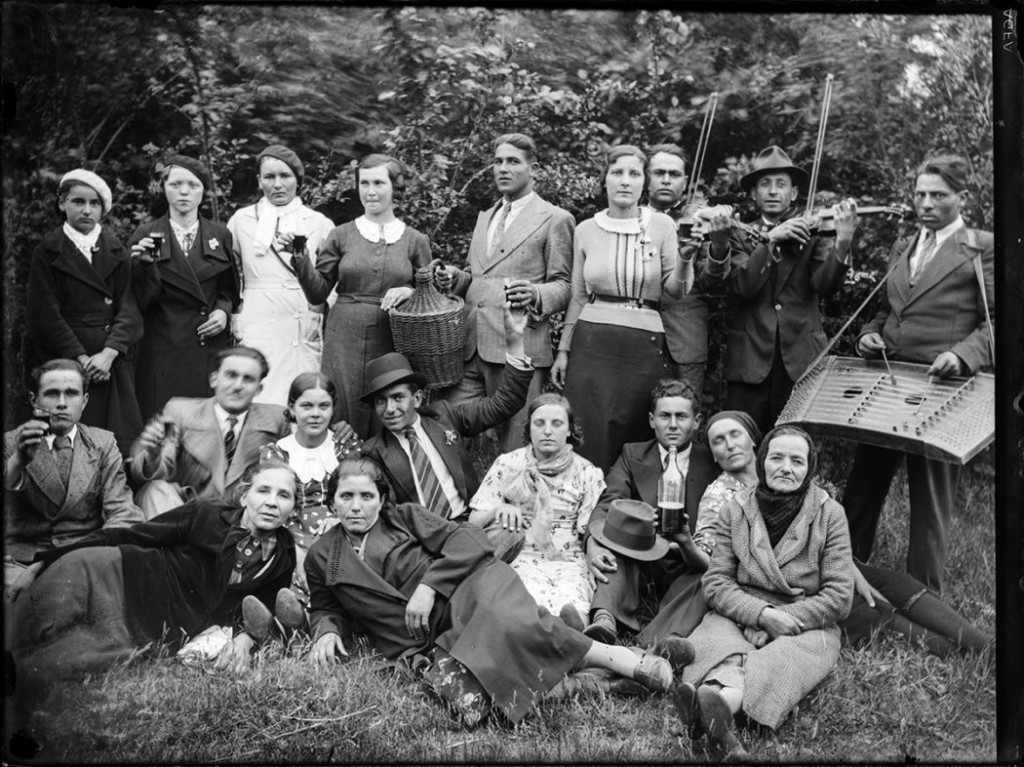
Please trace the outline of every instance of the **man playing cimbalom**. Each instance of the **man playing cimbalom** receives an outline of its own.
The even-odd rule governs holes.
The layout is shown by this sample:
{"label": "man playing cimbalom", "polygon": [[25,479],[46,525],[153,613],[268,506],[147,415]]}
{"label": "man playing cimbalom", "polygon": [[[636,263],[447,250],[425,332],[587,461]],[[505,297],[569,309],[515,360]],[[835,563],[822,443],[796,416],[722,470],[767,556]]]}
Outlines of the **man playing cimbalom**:
{"label": "man playing cimbalom", "polygon": [[[620,456],[606,476],[606,487],[588,523],[586,554],[591,574],[596,582],[590,621],[584,633],[599,641],[615,645],[620,626],[635,632],[641,629],[638,614],[644,583],[652,583],[659,600],[665,595],[677,578],[698,575],[707,567],[693,541],[699,503],[704,491],[719,472],[707,447],[692,441],[700,423],[698,398],[690,386],[681,380],[662,380],[651,394],[650,424],[654,432],[652,441],[625,444]],[[677,448],[677,464],[684,478],[685,512],[687,522],[679,534],[662,536],[672,544],[662,558],[642,560],[614,552],[599,542],[590,532],[604,526],[612,501],[619,499],[639,500],[656,509],[658,502],[658,484],[673,446]],[[669,645],[680,645],[679,637],[692,631],[704,613],[693,617],[686,614],[686,605],[680,605],[681,614],[674,616],[663,616],[659,623],[666,627],[663,636],[651,637],[662,644],[670,637]],[[657,644],[655,652],[662,653]]]}
{"label": "man playing cimbalom", "polygon": [[[927,375],[941,377],[968,375],[995,363],[992,355],[991,314],[994,310],[994,249],[992,233],[967,228],[960,214],[967,197],[968,165],[960,156],[944,155],[930,160],[919,167],[913,199],[920,228],[912,237],[896,240],[888,263],[896,268],[889,277],[878,314],[861,329],[857,352],[868,358],[878,358],[884,349],[889,359],[930,365]],[[937,593],[942,589],[948,530],[960,477],[960,466],[894,450],[859,444],[842,501],[848,517],[854,557],[866,562],[870,555],[877,523],[895,471],[906,457],[910,502],[910,521],[907,572]]]}
{"label": "man playing cimbalom", "polygon": [[856,206],[850,199],[839,204],[835,218],[835,238],[815,236],[807,220],[795,208],[800,190],[806,187],[808,177],[779,146],[769,146],[755,158],[753,170],[740,179],[741,187],[750,194],[758,209],[760,217],[751,225],[763,233],[766,241],[760,243],[753,235],[735,230],[729,244],[732,263],[730,277],[731,292],[737,299],[728,334],[722,375],[727,382],[726,409],[749,412],[763,433],[767,433],[774,425],[791,392],[794,383],[827,344],[819,309],[819,299],[838,291],[851,264],[852,239],[857,225]]}
{"label": "man playing cimbalom", "polygon": [[218,367],[209,377],[214,396],[207,398],[171,398],[160,413],[149,422],[131,448],[129,463],[130,476],[139,489],[137,499],[147,519],[196,498],[232,501],[245,472],[257,463],[260,449],[289,433],[290,428],[281,405],[252,403],[268,371],[268,363],[260,351],[249,347],[237,346],[222,350],[218,355]]}
{"label": "man playing cimbalom", "polygon": [[[661,314],[665,330],[666,342],[673,365],[673,376],[688,383],[699,398],[702,392],[708,351],[708,306],[705,296],[719,290],[724,286],[730,267],[728,244],[730,236],[729,218],[725,216],[725,222],[712,229],[709,244],[701,249],[699,264],[695,264],[696,278],[691,290],[679,298],[662,295]],[[673,144],[661,144],[650,148],[648,155],[648,202],[651,208],[668,215],[678,224],[683,214],[682,204],[687,185],[684,150]],[[685,248],[694,247],[686,239],[680,241],[680,254]]]}
{"label": "man playing cimbalom", "polygon": [[[553,361],[549,316],[566,308],[571,292],[571,280],[574,220],[570,213],[542,199],[534,190],[534,173],[538,156],[534,141],[524,134],[510,133],[494,139],[493,180],[503,199],[479,215],[469,249],[466,272],[450,268],[456,294],[465,296],[467,311],[466,365],[463,379],[444,393],[444,398],[453,404],[480,399],[497,391],[505,363],[505,344],[502,314],[506,300],[516,309],[528,312],[528,321],[524,336],[525,350],[536,368],[526,398],[527,402],[541,393]],[[496,429],[502,453],[521,447],[525,416],[522,409],[511,420]]]}
{"label": "man playing cimbalom", "polygon": [[88,400],[84,368],[75,360],[56,359],[49,361],[32,371],[30,401],[37,415],[4,435],[4,584],[8,594],[39,552],[74,542],[101,527],[126,526],[144,519],[134,502],[126,481],[122,459],[113,433],[96,427],[88,427],[78,422]]}

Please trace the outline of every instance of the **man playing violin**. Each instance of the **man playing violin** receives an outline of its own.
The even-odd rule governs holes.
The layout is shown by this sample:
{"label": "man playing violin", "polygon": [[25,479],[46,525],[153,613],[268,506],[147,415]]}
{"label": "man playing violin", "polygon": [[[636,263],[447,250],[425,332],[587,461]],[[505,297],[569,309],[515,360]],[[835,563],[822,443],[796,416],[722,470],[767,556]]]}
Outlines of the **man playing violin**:
{"label": "man playing violin", "polygon": [[[878,358],[884,351],[889,359],[929,364],[928,376],[969,375],[993,363],[990,313],[994,310],[994,250],[992,233],[967,228],[960,213],[967,199],[967,163],[962,157],[947,155],[930,160],[919,167],[913,201],[921,228],[910,237],[898,239],[890,252],[890,275],[878,314],[859,331],[858,352],[866,358]],[[937,593],[941,590],[945,564],[947,533],[962,467],[888,449],[860,444],[857,450],[843,500],[849,522],[854,557],[866,562],[871,551],[876,526],[895,471],[906,457],[910,502],[910,522],[907,572]]]}
{"label": "man playing violin", "polygon": [[788,399],[794,383],[826,345],[819,309],[819,298],[837,292],[851,263],[852,240],[858,222],[855,202],[848,200],[840,203],[835,212],[835,237],[820,237],[813,232],[816,222],[798,214],[794,208],[800,189],[807,187],[807,173],[792,164],[786,152],[773,144],[755,158],[753,170],[741,178],[740,185],[752,197],[761,216],[747,228],[761,232],[763,238],[735,227],[728,245],[731,261],[730,290],[737,300],[729,326],[723,371],[727,386],[726,408],[749,412],[764,433],[771,429]]}
{"label": "man playing violin", "polygon": [[[678,299],[663,295],[660,310],[665,330],[666,343],[672,362],[673,377],[685,381],[699,397],[702,391],[708,351],[708,306],[705,296],[722,289],[729,272],[728,242],[730,234],[729,217],[723,216],[725,223],[710,232],[710,241],[702,247],[695,267],[696,277],[691,290]],[[693,215],[683,204],[687,183],[684,151],[675,144],[660,144],[650,148],[648,155],[648,204],[653,209],[669,215],[678,226]],[[695,247],[686,232],[687,227],[680,227],[680,250]]]}

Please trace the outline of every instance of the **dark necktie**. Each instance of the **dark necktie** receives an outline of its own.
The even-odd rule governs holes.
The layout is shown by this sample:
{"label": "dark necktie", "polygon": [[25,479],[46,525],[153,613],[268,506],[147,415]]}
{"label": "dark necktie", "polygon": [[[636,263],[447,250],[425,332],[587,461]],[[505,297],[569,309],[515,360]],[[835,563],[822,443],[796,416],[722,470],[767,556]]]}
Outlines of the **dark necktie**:
{"label": "dark necktie", "polygon": [[449,518],[451,511],[451,506],[440,485],[439,479],[419,441],[414,427],[408,427],[403,434],[409,443],[412,467],[418,480],[423,499],[423,504],[426,508],[444,518]]}
{"label": "dark necktie", "polygon": [[69,480],[73,453],[71,440],[69,436],[65,435],[55,437],[53,444],[53,453],[55,462],[64,488],[67,489]]}
{"label": "dark necktie", "polygon": [[505,231],[507,221],[511,207],[511,203],[505,202],[502,207],[495,230],[489,251],[489,260],[493,260],[496,256],[500,248]]}
{"label": "dark necktie", "polygon": [[226,460],[226,464],[230,467],[237,445],[237,439],[235,429],[238,419],[235,415],[229,415],[226,420],[228,425],[224,435],[224,444]]}

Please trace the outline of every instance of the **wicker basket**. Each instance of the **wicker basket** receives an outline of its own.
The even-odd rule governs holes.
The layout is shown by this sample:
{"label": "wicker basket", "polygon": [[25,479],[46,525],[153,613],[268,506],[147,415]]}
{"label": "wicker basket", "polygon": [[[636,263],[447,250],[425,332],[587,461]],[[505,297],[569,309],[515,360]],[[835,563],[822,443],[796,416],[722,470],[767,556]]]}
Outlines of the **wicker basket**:
{"label": "wicker basket", "polygon": [[466,324],[464,301],[459,297],[442,295],[433,284],[433,264],[416,272],[414,293],[408,300],[390,312],[390,322],[395,350],[406,356],[413,370],[427,377],[430,387],[436,389],[454,384],[462,379]]}

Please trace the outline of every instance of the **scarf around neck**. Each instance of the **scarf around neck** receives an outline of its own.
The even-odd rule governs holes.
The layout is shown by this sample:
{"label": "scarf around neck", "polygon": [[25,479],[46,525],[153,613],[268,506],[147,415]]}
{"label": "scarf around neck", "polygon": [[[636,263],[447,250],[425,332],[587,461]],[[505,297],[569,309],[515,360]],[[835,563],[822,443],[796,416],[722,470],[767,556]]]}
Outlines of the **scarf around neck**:
{"label": "scarf around neck", "polygon": [[542,461],[537,458],[532,447],[526,448],[527,463],[521,471],[511,478],[503,494],[508,502],[523,509],[525,515],[531,526],[528,533],[537,550],[551,553],[555,551],[552,538],[553,512],[551,493],[561,484],[551,481],[563,475],[571,466],[574,458],[573,446],[567,444],[555,455]]}
{"label": "scarf around neck", "polygon": [[[817,465],[817,449],[812,439],[804,430],[794,426],[784,425],[773,429],[765,437],[759,446],[756,461],[756,468],[759,481],[755,491],[758,507],[767,528],[770,544],[773,548],[783,536],[801,509],[815,474]],[[805,440],[808,446],[807,472],[800,486],[795,490],[787,492],[776,491],[768,486],[764,465],[768,452],[769,445],[774,438],[783,435],[792,435],[799,436]]]}
{"label": "scarf around neck", "polygon": [[95,227],[87,234],[83,234],[78,231],[65,222],[63,226],[63,233],[91,264],[92,260],[92,250],[97,244],[101,230],[101,224],[97,223]]}
{"label": "scarf around neck", "polygon": [[262,254],[269,253],[275,235],[284,223],[284,229],[294,232],[297,230],[297,214],[305,207],[297,195],[291,202],[283,206],[276,206],[265,197],[256,204],[256,210],[257,224],[254,242],[257,253]]}

